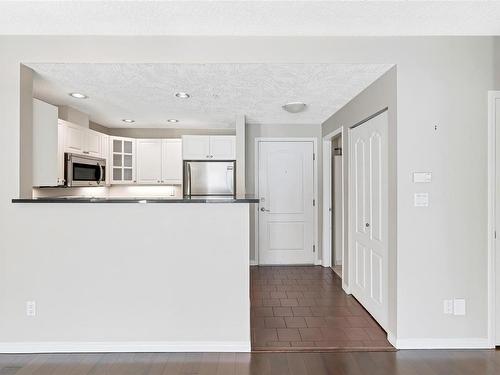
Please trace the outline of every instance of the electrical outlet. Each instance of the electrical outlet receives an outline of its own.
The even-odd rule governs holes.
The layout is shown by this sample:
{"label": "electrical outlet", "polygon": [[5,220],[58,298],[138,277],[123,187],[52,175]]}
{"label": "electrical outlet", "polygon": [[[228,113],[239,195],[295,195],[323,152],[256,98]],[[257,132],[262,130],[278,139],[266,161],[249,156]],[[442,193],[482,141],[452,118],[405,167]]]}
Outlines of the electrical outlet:
{"label": "electrical outlet", "polygon": [[32,317],[36,316],[36,302],[34,301],[27,301],[26,304],[26,315],[30,317]]}
{"label": "electrical outlet", "polygon": [[453,306],[454,308],[453,300],[444,300],[443,303],[443,313],[446,314],[453,314]]}
{"label": "electrical outlet", "polygon": [[454,299],[453,307],[454,313],[454,315],[466,315],[466,303],[465,299]]}

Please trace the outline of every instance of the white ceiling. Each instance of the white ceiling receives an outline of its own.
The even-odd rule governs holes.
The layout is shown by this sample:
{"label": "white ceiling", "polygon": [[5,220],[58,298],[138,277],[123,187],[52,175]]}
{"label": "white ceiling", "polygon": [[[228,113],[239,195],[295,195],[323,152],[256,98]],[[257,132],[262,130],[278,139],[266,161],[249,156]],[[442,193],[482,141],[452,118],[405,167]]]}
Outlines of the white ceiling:
{"label": "white ceiling", "polygon": [[[82,64],[54,64],[39,63],[27,65],[35,70],[34,96],[57,105],[68,105],[89,114],[91,120],[108,127],[122,127],[126,126],[121,120],[127,117],[136,120],[132,127],[219,128],[233,127],[236,115],[245,115],[248,123],[273,124],[320,124],[389,69],[392,65],[382,64]],[[291,101],[302,101],[308,105],[304,112],[293,114],[284,111],[280,106]],[[90,97],[84,100],[69,97],[69,92],[80,92]],[[181,91],[191,94],[190,99],[178,99],[174,94]],[[180,120],[179,124],[170,124],[166,120],[172,118]]]}
{"label": "white ceiling", "polygon": [[293,1],[203,1],[0,1],[0,34],[101,35],[300,35],[324,36],[329,35],[500,35],[500,2],[495,1]]}

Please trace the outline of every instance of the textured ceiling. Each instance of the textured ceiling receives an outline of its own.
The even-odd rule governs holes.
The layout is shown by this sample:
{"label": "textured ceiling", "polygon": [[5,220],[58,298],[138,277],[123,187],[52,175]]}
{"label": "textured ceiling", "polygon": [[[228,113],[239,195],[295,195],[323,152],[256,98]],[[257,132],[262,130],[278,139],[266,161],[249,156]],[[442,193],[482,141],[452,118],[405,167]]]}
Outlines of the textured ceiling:
{"label": "textured ceiling", "polygon": [[[44,64],[27,64],[35,70],[34,96],[54,104],[71,106],[89,114],[92,121],[111,127],[125,127],[121,119],[128,118],[136,120],[134,127],[163,127],[222,128],[234,126],[235,115],[245,115],[248,123],[275,124],[317,124],[321,123],[389,69],[392,65],[382,64],[141,64]],[[293,114],[284,111],[280,106],[291,101],[302,101],[308,105],[304,112]],[[68,92],[79,92],[88,95],[88,99],[80,100],[69,97]],[[174,94],[181,91],[191,94],[190,99],[178,99]],[[181,121],[177,124],[170,124],[165,121],[171,117]]]}
{"label": "textured ceiling", "polygon": [[90,35],[255,35],[262,36],[285,35],[355,35],[500,35],[500,2],[496,1],[310,1],[30,1],[0,1],[0,34]]}

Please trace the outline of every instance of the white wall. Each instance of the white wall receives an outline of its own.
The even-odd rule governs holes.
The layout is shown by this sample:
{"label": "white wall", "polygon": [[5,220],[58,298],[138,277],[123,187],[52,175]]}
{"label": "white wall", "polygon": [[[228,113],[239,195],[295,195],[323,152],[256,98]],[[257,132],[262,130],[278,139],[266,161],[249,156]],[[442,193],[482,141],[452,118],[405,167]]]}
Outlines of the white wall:
{"label": "white wall", "polygon": [[[43,272],[33,275],[11,271],[33,265],[28,255],[39,250],[60,252],[63,247],[54,232],[38,233],[37,246],[18,240],[36,230],[36,224],[29,219],[40,208],[10,204],[10,199],[19,195],[19,63],[23,61],[36,62],[182,62],[197,63],[225,62],[328,63],[396,63],[398,73],[397,95],[398,107],[397,161],[398,229],[397,252],[398,258],[397,335],[403,344],[418,346],[429,339],[449,345],[454,343],[477,342],[486,337],[487,292],[486,277],[486,148],[487,111],[486,90],[493,88],[493,71],[494,39],[490,37],[389,38],[225,37],[216,38],[174,37],[34,37],[0,37],[0,123],[0,160],[11,167],[4,173],[0,190],[1,272],[3,281],[0,285],[2,328],[9,324],[12,340],[26,335],[25,325],[17,318],[23,308],[19,303],[33,291],[34,285],[50,277],[49,273],[57,264],[44,264]],[[435,180],[429,187],[432,207],[416,211],[412,206],[412,195],[417,189],[408,177],[413,170],[432,170]],[[462,296],[467,299],[467,315],[463,317],[442,315],[442,299]],[[46,210],[45,225],[58,230],[72,231],[71,225],[48,215]],[[91,221],[95,212],[90,205],[88,210],[80,212],[91,229],[99,229]],[[106,214],[109,220],[122,214],[120,207],[108,207]],[[11,285],[23,285],[12,290]]]}
{"label": "white wall", "polygon": [[[17,216],[11,218],[12,228],[18,231],[14,244],[2,249],[2,279],[9,282],[3,283],[0,328],[0,351],[83,351],[100,350],[123,351],[248,351],[250,347],[248,204],[40,204],[15,205]],[[27,317],[25,313],[26,300],[37,300],[37,317]]]}

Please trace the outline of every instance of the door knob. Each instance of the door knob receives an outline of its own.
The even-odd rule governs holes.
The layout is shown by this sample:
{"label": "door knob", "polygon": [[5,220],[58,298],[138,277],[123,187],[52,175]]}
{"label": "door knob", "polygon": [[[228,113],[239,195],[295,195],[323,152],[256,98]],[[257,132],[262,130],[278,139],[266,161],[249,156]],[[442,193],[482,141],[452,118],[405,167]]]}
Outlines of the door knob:
{"label": "door knob", "polygon": [[369,228],[367,227],[370,227],[370,225],[371,224],[367,223],[366,222],[365,227]]}
{"label": "door knob", "polygon": [[263,212],[268,212],[271,210],[268,210],[263,207],[262,207],[259,209]]}

